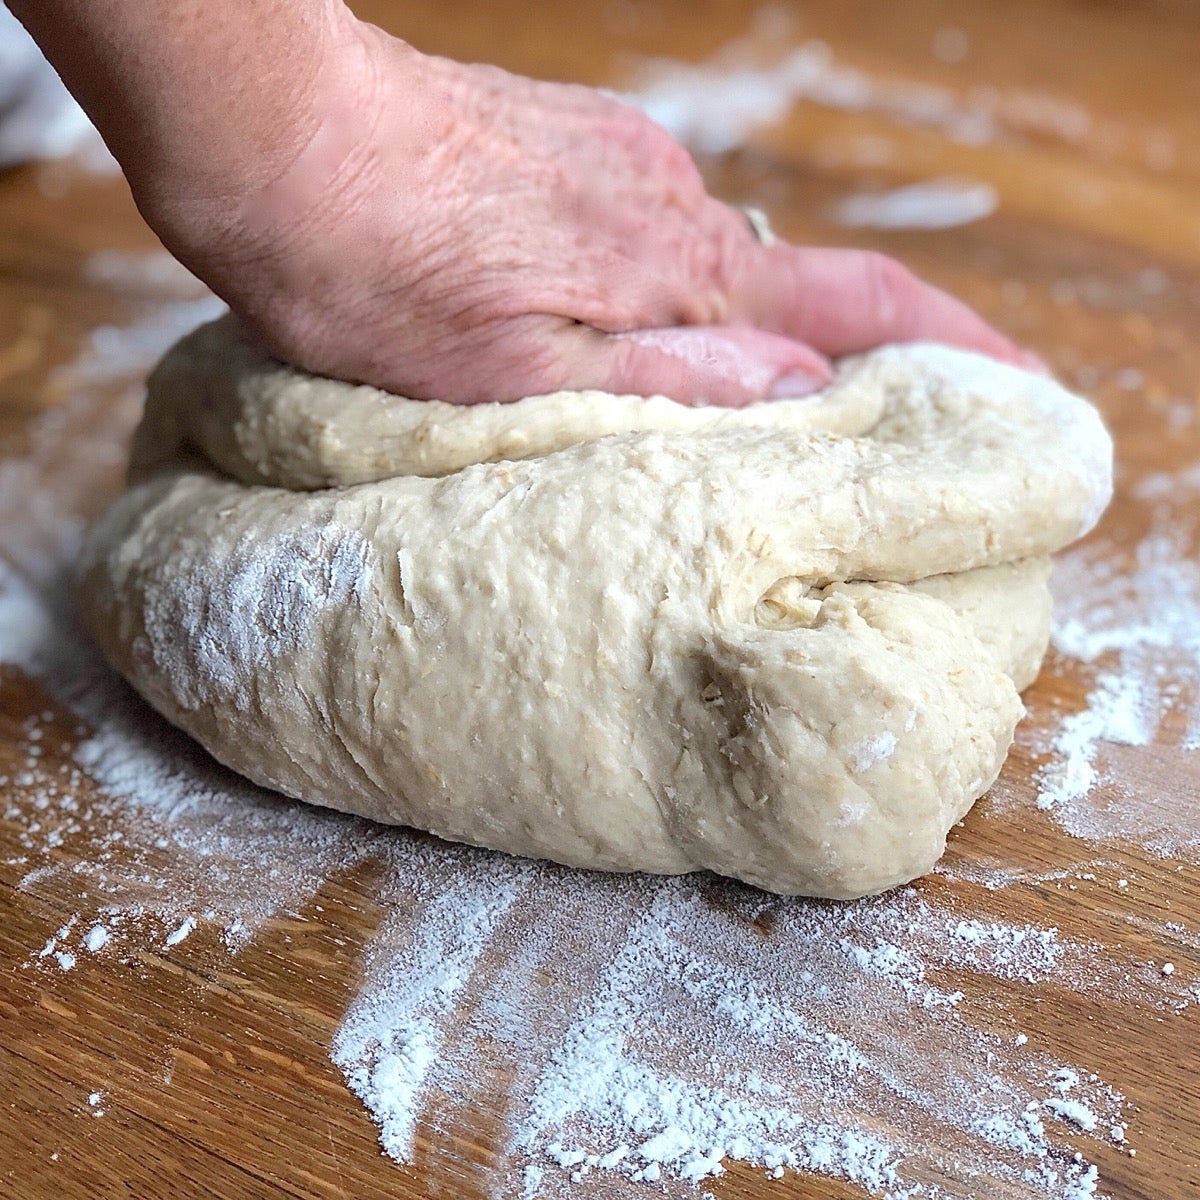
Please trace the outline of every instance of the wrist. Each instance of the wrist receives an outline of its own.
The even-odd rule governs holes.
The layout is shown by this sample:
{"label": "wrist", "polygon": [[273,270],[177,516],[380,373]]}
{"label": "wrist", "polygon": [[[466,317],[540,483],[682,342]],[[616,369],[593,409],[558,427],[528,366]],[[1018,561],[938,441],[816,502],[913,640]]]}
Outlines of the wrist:
{"label": "wrist", "polygon": [[271,231],[253,218],[312,174],[307,164],[331,156],[330,127],[342,130],[347,147],[354,137],[345,115],[350,109],[369,110],[374,81],[369,51],[373,30],[358,20],[340,0],[320,0],[314,5],[294,5],[305,19],[282,29],[263,56],[235,64],[221,79],[221,95],[214,103],[195,105],[189,120],[153,122],[132,155],[119,156],[140,210],[165,243],[193,268],[227,254],[254,253],[253,242]]}
{"label": "wrist", "polygon": [[302,362],[303,348],[314,341],[329,312],[335,310],[351,264],[374,262],[382,251],[375,234],[395,222],[390,237],[409,226],[404,214],[421,189],[430,148],[444,144],[455,112],[440,62],[352,17],[328,32],[319,64],[285,118],[269,168],[262,161],[224,172],[225,190],[174,192],[155,227],[169,248],[231,306],[264,343],[286,360]]}

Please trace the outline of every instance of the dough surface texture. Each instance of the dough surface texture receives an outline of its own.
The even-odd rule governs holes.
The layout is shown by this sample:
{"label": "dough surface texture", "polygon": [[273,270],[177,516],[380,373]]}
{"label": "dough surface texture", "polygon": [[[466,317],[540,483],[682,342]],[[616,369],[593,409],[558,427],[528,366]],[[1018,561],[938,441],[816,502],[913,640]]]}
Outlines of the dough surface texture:
{"label": "dough surface texture", "polygon": [[1050,380],[936,345],[889,347],[844,363],[822,396],[735,409],[687,408],[663,399],[568,393],[469,408],[406,399],[305,375],[263,356],[225,317],[184,338],[153,373],[127,491],[89,534],[80,569],[84,616],[107,656],[153,706],[238,773],[293,797],[491,848],[587,868],[677,873],[705,868],[783,893],[853,898],[917,877],[940,858],[948,831],[997,777],[1048,641],[1049,555],[1092,527],[1111,495],[1111,442],[1094,409]]}

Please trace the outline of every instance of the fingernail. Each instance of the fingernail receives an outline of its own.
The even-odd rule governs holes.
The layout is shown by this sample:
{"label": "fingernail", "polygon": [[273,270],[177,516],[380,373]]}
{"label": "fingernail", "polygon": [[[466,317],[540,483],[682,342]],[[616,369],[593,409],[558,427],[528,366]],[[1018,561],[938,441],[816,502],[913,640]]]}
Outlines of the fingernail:
{"label": "fingernail", "polygon": [[1025,350],[1018,350],[1018,362],[1024,369],[1050,377],[1054,373],[1045,360],[1033,352]]}
{"label": "fingernail", "polygon": [[810,396],[823,390],[829,381],[801,371],[789,371],[778,377],[774,382],[769,393],[769,399],[797,399]]}

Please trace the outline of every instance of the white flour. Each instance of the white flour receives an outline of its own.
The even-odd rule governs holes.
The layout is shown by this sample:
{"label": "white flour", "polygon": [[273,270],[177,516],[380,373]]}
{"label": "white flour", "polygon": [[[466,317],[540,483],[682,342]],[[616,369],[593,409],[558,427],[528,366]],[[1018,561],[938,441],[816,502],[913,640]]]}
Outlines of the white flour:
{"label": "white flour", "polygon": [[[1173,745],[1186,754],[1200,749],[1200,564],[1191,552],[1200,526],[1200,467],[1199,463],[1174,475],[1152,474],[1142,480],[1133,495],[1146,508],[1147,528],[1133,545],[1093,544],[1068,551],[1058,562],[1054,579],[1056,618],[1053,645],[1061,653],[1089,665],[1095,673],[1084,707],[1049,726],[1045,715],[1035,711],[1021,738],[1027,745],[1048,755],[1039,773],[1039,804],[1075,836],[1098,841],[1113,839],[1139,842],[1161,854],[1195,862],[1200,851],[1200,811],[1195,790],[1180,785],[1175,759],[1138,756],[1141,785],[1135,788],[1122,781],[1130,749],[1157,744]],[[1131,563],[1127,571],[1112,566],[1124,556]]]}
{"label": "white flour", "polygon": [[94,925],[84,939],[84,944],[87,950],[92,953],[98,953],[107,943],[110,936],[106,927],[102,925]]}
{"label": "white flour", "polygon": [[[903,125],[933,128],[963,144],[977,145],[1015,137],[1051,138],[1073,144],[1113,145],[1121,131],[1095,122],[1079,105],[1040,91],[1002,91],[980,83],[963,91],[898,78],[885,81],[837,61],[829,46],[815,38],[796,44],[796,26],[784,8],[761,9],[751,34],[726,46],[705,63],[691,64],[664,58],[642,61],[622,98],[642,109],[691,148],[702,153],[721,154],[744,147],[752,135],[783,120],[801,102],[841,111],[877,113]],[[791,47],[781,57],[780,45]]]}
{"label": "white flour", "polygon": [[183,560],[169,587],[151,579],[146,587],[146,632],[149,649],[181,708],[195,709],[219,694],[235,695],[243,707],[250,703],[256,674],[282,654],[293,652],[309,638],[323,611],[344,606],[369,585],[374,563],[369,543],[356,531],[325,525],[297,532],[272,543],[268,558],[242,541],[233,549],[228,587],[218,593],[208,586],[203,561]]}
{"label": "white flour", "polygon": [[1099,677],[1088,699],[1086,708],[1066,718],[1050,745],[1055,756],[1039,773],[1038,807],[1068,811],[1072,805],[1088,796],[1101,776],[1094,762],[1100,745],[1146,746],[1153,740],[1159,697],[1146,695],[1146,682],[1134,675],[1108,673]]}
{"label": "white flour", "polygon": [[972,223],[992,215],[998,207],[998,195],[991,185],[975,181],[948,179],[936,179],[902,186],[883,192],[860,193],[845,198],[834,207],[832,217],[840,224],[854,228],[874,228],[888,230],[911,229],[945,229]]}

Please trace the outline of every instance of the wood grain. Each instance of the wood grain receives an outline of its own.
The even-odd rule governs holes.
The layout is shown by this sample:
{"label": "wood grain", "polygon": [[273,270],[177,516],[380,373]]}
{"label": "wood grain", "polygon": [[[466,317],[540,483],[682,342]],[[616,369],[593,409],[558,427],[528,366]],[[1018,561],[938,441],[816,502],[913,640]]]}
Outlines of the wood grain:
{"label": "wood grain", "polygon": [[[717,194],[766,206],[778,231],[796,241],[876,245],[966,298],[1096,397],[1119,441],[1118,498],[1101,531],[1116,561],[1140,534],[1146,512],[1130,498],[1139,478],[1200,462],[1200,111],[1195,94],[1200,12],[1190,3],[940,0],[816,0],[798,8],[777,46],[819,37],[837,61],[886,88],[932,87],[955,105],[992,112],[996,134],[972,145],[933,122],[899,118],[884,105],[852,111],[804,103],[733,155],[700,163]],[[59,922],[78,910],[85,881],[64,873],[35,895],[18,887],[28,869],[15,823],[0,823],[0,1196],[31,1200],[106,1197],[471,1197],[483,1194],[479,1166],[500,1154],[499,1107],[426,1124],[414,1166],[400,1168],[380,1156],[374,1127],[329,1059],[329,1044],[357,985],[363,948],[381,918],[369,866],[338,874],[299,912],[273,922],[236,958],[202,928],[169,956],[145,949],[120,968],[49,973],[24,966]],[[1036,922],[1146,964],[1172,958],[1182,979],[1199,974],[1200,889],[1194,868],[1129,844],[1106,844],[1095,880],[1050,877],[1090,852],[1030,809],[1036,755],[1017,748],[996,791],[1027,806],[982,802],[951,842],[949,872],[921,885],[999,920]],[[0,174],[0,450],[14,461],[29,453],[36,415],[64,402],[54,368],[72,359],[91,328],[122,318],[145,297],[95,285],[82,268],[94,250],[153,248],[123,186],[62,164]],[[1170,1200],[1200,1194],[1200,1040],[1193,1013],[1156,1010],[1119,995],[988,982],[964,972],[955,980],[1001,1033],[1016,1028],[1045,1038],[1062,1056],[1100,1063],[1131,1104],[1137,1158],[1114,1147],[1097,1155],[1105,1192],[1119,1200]],[[723,0],[498,2],[362,1],[358,10],[424,49],[547,77],[624,86],[639,55],[702,60],[754,26],[755,6]],[[990,182],[1000,199],[995,216],[954,230],[851,232],[830,220],[830,204],[854,191],[942,175]],[[75,725],[32,678],[0,667],[0,778],[18,775],[20,731],[29,715],[52,710],[44,761],[69,760]],[[1200,766],[1175,745],[1155,745],[1124,757],[1131,784],[1200,800]],[[721,1198],[859,1196],[839,1181],[791,1176],[776,1184],[737,1166],[711,1188]],[[1055,656],[1028,700],[1040,712],[1077,710],[1085,692],[1078,664]],[[990,893],[954,881],[954,870],[1019,863],[1047,877]],[[936,33],[949,25],[966,33],[971,51],[962,63],[944,63],[930,51]],[[118,487],[119,463],[112,464],[108,487],[70,497],[78,512],[95,512]],[[102,814],[57,855],[67,862],[108,833]],[[633,1194],[620,1180],[589,1186],[588,1197]],[[71,491],[70,463],[41,484]],[[105,1117],[92,1118],[85,1096],[105,1093]],[[1192,938],[1166,939],[1173,922]],[[947,1195],[972,1194],[950,1180]]]}

